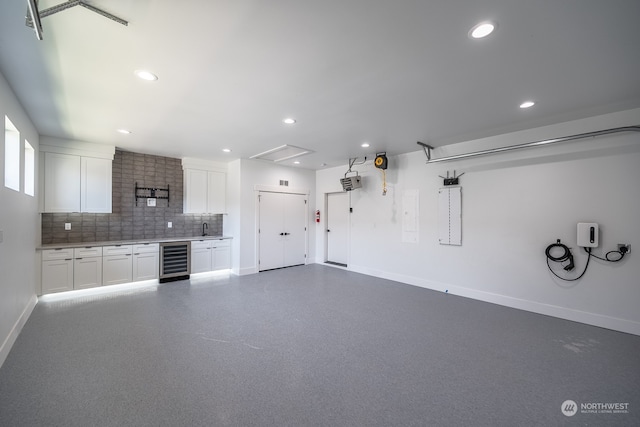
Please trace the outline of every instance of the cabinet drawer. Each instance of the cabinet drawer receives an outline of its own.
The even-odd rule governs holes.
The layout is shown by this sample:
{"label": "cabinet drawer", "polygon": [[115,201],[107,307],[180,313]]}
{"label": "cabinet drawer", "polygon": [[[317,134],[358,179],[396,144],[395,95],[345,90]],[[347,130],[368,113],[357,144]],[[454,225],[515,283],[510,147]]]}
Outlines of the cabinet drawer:
{"label": "cabinet drawer", "polygon": [[111,246],[104,246],[103,249],[103,256],[117,255],[121,255],[132,254],[132,245],[115,245]]}
{"label": "cabinet drawer", "polygon": [[62,260],[69,259],[67,260],[73,259],[74,255],[74,248],[60,248],[58,249],[50,249],[42,251],[42,261],[55,260]]}
{"label": "cabinet drawer", "polygon": [[159,252],[159,244],[157,243],[148,243],[144,244],[139,244],[133,245],[133,253],[137,254],[144,253],[155,253]]}
{"label": "cabinet drawer", "polygon": [[103,251],[101,246],[97,247],[93,247],[75,248],[74,251],[74,258],[81,258],[98,257],[102,256],[103,252],[101,251]]}
{"label": "cabinet drawer", "polygon": [[231,242],[229,239],[223,239],[219,240],[213,240],[212,242],[212,246],[215,247],[219,248],[222,247],[229,247]]}
{"label": "cabinet drawer", "polygon": [[211,248],[211,240],[193,240],[195,241],[191,241],[191,250],[206,249]]}

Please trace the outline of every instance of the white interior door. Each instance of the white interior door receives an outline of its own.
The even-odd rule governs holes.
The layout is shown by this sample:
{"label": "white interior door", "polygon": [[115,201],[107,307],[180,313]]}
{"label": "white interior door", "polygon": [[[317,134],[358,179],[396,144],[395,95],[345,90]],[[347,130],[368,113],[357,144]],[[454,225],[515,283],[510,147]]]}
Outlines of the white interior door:
{"label": "white interior door", "polygon": [[281,194],[275,193],[261,192],[259,196],[259,271],[283,267],[284,265],[284,249],[283,228],[283,208],[281,202]]}
{"label": "white interior door", "polygon": [[296,265],[305,264],[306,258],[306,224],[307,218],[306,196],[297,194],[260,192],[259,197],[259,271]]}
{"label": "white interior door", "polygon": [[348,194],[344,192],[342,193],[333,193],[327,194],[327,261],[329,262],[341,264],[346,266],[348,257],[348,233],[349,211]]}
{"label": "white interior door", "polygon": [[284,198],[284,225],[283,229],[284,235],[284,266],[289,266],[305,264],[306,252],[306,229],[307,215],[306,196],[299,194],[283,194]]}

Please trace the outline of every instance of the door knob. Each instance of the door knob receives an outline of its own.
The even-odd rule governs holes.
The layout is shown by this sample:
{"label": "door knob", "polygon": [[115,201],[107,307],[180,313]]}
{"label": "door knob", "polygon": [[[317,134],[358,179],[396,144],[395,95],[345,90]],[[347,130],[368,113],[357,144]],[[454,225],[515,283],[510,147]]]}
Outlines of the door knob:
{"label": "door knob", "polygon": [[286,232],[284,234],[285,236],[290,235],[290,233]]}
{"label": "door knob", "polygon": [[286,234],[281,232],[280,235],[283,236],[284,234]]}
{"label": "door knob", "polygon": [[327,232],[330,232],[329,228],[328,230],[327,228]]}

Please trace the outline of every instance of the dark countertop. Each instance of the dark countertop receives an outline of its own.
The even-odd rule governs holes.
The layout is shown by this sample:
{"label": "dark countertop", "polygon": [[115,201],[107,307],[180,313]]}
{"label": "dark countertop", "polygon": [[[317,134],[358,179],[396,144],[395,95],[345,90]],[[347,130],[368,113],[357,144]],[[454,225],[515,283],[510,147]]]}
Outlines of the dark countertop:
{"label": "dark countertop", "polygon": [[183,241],[215,240],[228,239],[233,239],[229,236],[191,236],[189,237],[177,237],[167,238],[145,239],[114,241],[86,242],[68,243],[46,244],[37,247],[36,250],[56,249],[63,248],[80,248],[98,246],[129,245],[135,244],[154,243],[176,242]]}

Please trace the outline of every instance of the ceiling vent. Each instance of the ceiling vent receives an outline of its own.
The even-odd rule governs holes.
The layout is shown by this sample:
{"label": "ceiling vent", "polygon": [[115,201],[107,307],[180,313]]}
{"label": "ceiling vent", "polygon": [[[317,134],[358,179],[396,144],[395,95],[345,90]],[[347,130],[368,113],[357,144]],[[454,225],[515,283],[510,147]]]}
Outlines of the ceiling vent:
{"label": "ceiling vent", "polygon": [[250,157],[252,159],[256,159],[265,160],[273,162],[279,162],[287,160],[301,156],[313,152],[310,150],[291,145],[284,145]]}

